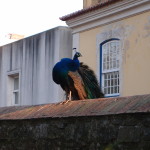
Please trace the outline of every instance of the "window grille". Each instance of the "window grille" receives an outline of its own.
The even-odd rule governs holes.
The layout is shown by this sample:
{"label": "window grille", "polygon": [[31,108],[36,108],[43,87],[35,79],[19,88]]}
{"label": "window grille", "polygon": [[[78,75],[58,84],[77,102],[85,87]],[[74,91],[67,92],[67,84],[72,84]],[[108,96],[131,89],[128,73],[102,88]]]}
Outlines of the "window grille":
{"label": "window grille", "polygon": [[104,94],[106,95],[104,96],[115,96],[119,95],[119,72],[120,64],[119,66],[120,60],[119,62],[120,46],[120,41],[118,40],[109,40],[101,45],[101,57],[102,55],[101,62],[101,68],[102,66],[101,73],[101,82]]}
{"label": "window grille", "polygon": [[19,76],[15,76],[17,77],[14,77],[14,88],[13,93],[14,97],[13,95],[14,103],[15,104],[19,104]]}
{"label": "window grille", "polygon": [[8,95],[7,99],[8,105],[20,105],[20,74],[19,72],[21,71],[17,70],[13,70],[15,71],[8,71],[7,73],[8,77],[7,84],[7,95]]}

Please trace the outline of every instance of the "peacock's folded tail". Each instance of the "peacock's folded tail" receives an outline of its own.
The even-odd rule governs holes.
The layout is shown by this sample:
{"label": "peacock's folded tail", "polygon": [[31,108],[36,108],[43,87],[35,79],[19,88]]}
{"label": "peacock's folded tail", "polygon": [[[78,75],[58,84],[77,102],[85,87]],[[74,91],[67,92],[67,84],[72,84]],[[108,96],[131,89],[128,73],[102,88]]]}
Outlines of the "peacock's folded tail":
{"label": "peacock's folded tail", "polygon": [[99,85],[95,74],[93,70],[92,70],[86,65],[82,63],[80,63],[80,67],[79,67],[78,71],[81,77],[84,84],[85,90],[87,94],[87,99],[100,98],[104,97],[104,95],[101,90],[100,85]]}
{"label": "peacock's folded tail", "polygon": [[74,96],[76,95],[73,95],[73,100],[75,97],[79,97],[80,100],[88,98],[87,97],[87,96],[84,86],[84,84],[81,77],[77,71],[73,72],[70,71],[68,74],[73,81],[74,86],[73,84],[72,87],[74,87],[77,92],[75,93],[79,95]]}

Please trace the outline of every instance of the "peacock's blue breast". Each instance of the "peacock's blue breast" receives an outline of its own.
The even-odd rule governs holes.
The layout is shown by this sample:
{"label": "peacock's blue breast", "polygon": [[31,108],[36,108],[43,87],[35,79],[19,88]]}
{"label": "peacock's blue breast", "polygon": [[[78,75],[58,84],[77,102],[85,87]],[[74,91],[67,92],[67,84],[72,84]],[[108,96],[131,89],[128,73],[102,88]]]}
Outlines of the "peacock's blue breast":
{"label": "peacock's blue breast", "polygon": [[57,63],[56,64],[53,69],[53,79],[57,84],[61,84],[59,83],[63,82],[64,79],[67,78],[69,70],[70,71],[76,71],[79,67],[79,61],[77,60],[73,60],[68,58],[64,58],[62,59],[61,60],[61,61]]}

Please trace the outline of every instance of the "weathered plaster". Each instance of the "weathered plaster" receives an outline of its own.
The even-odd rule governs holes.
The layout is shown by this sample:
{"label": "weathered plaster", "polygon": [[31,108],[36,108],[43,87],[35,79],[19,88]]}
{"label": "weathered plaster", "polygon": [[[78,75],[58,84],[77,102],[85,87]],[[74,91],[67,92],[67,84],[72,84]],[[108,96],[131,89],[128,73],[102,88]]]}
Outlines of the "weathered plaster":
{"label": "weathered plaster", "polygon": [[[146,34],[149,34],[149,12],[145,12],[134,16],[129,17],[113,23],[102,26],[97,27],[83,32],[80,32],[80,50],[82,54],[83,52],[83,56],[80,60],[88,64],[96,73],[99,80],[100,67],[99,69],[100,63],[99,65],[100,60],[99,49],[100,43],[111,38],[116,38],[120,39],[121,45],[121,51],[120,55],[121,63],[120,73],[121,83],[121,96],[135,95],[142,94],[148,94],[150,91],[148,90],[150,87],[150,81],[148,76],[150,76],[150,71],[146,68],[148,68],[148,64],[150,64],[150,55],[149,51],[150,47],[150,37]],[[139,87],[138,83],[139,81],[141,86],[142,84],[142,88]]]}
{"label": "weathered plaster", "polygon": [[147,21],[144,27],[145,33],[145,35],[143,37],[145,38],[150,37],[150,16],[148,16],[147,19]]}
{"label": "weathered plaster", "polygon": [[54,83],[52,79],[52,69],[55,63],[59,61],[62,57],[72,57],[72,37],[70,29],[66,27],[58,27],[38,34],[7,45],[0,47],[0,102],[0,106],[8,106],[13,105],[12,98],[8,92],[9,86],[9,76],[14,72],[19,71],[20,83],[20,105],[31,105],[48,103],[52,103],[64,100],[64,93],[59,86]]}
{"label": "weathered plaster", "polygon": [[[127,61],[126,60],[126,52],[129,48],[130,44],[131,43],[127,40],[131,33],[132,33],[133,29],[133,27],[129,25],[124,25],[123,22],[121,22],[117,23],[111,24],[103,28],[102,32],[98,33],[96,37],[97,41],[96,39],[97,59],[97,74],[100,75],[100,58],[101,60],[100,55],[100,44],[105,41],[113,38],[116,38],[120,40],[121,47],[120,52],[120,95],[122,95],[123,91],[122,92],[123,81],[122,83],[123,79],[122,81],[123,76],[122,71],[123,73],[123,62]],[[100,76],[97,77],[100,79]]]}

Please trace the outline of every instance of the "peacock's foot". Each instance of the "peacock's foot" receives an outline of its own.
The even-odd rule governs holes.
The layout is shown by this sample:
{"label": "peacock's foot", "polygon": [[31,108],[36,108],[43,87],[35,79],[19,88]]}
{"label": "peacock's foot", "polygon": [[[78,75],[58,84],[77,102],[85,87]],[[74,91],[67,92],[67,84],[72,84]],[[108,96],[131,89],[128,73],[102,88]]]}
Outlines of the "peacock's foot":
{"label": "peacock's foot", "polygon": [[59,103],[62,104],[66,104],[72,100],[66,100],[62,102]]}
{"label": "peacock's foot", "polygon": [[72,100],[72,92],[70,91],[68,95],[66,97],[67,100],[66,100],[62,102],[59,103],[62,104],[66,104]]}

